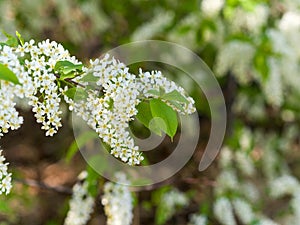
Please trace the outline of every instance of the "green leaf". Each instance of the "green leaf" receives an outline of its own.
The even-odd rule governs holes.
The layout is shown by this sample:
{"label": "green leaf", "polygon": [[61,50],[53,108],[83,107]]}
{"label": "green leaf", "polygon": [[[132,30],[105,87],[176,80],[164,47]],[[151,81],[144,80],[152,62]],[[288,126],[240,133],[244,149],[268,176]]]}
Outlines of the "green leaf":
{"label": "green leaf", "polygon": [[111,110],[113,109],[114,105],[114,100],[111,98],[110,97],[108,104],[109,105],[108,109]]}
{"label": "green leaf", "polygon": [[86,180],[88,184],[88,192],[92,197],[96,197],[98,193],[98,185],[99,175],[92,167],[88,165],[86,170],[88,174]]}
{"label": "green leaf", "polygon": [[18,40],[17,38],[7,33],[3,30],[2,32],[7,38],[6,42],[4,43],[7,45],[11,47],[17,47],[19,45]]}
{"label": "green leaf", "polygon": [[269,69],[267,61],[267,56],[262,53],[258,52],[254,57],[254,65],[257,71],[259,71],[262,77],[262,80],[265,81],[266,81],[269,75]]}
{"label": "green leaf", "polygon": [[24,45],[24,40],[20,33],[17,31],[16,30],[16,35],[18,38],[22,46]]}
{"label": "green leaf", "polygon": [[174,90],[170,92],[163,95],[162,98],[166,100],[173,101],[181,102],[184,103],[188,104],[189,103],[187,99],[180,93],[176,90]]}
{"label": "green leaf", "polygon": [[168,213],[173,209],[170,209],[166,208],[166,203],[163,201],[162,200],[164,195],[171,190],[171,187],[169,186],[163,186],[163,187],[157,190],[152,193],[152,203],[158,207],[156,207],[155,216],[155,224],[160,225],[165,224],[170,217],[171,215]]}
{"label": "green leaf", "polygon": [[165,103],[158,99],[154,99],[150,100],[150,106],[151,112],[153,117],[157,117],[162,119],[164,123],[164,124],[159,123],[159,126],[162,130],[163,131],[173,139],[173,138],[176,133],[178,125],[177,115],[175,111],[169,106]]}
{"label": "green leaf", "polygon": [[79,88],[73,87],[74,88],[69,88],[68,90],[64,92],[65,95],[70,98],[73,99],[76,97],[76,99],[81,100],[81,99],[85,99],[87,97],[87,93],[83,88]]}
{"label": "green leaf", "polygon": [[69,78],[70,79],[74,78],[76,76],[75,73],[68,73],[66,74],[61,74],[59,79],[62,80]]}
{"label": "green leaf", "polygon": [[82,70],[83,64],[73,64],[73,63],[69,61],[64,60],[62,61],[58,61],[55,66],[54,69],[56,71],[60,72],[64,74],[69,74],[70,72],[74,72],[78,70]]}
{"label": "green leaf", "polygon": [[92,73],[89,73],[87,74],[80,79],[80,81],[85,82],[97,82],[99,78],[95,77]]}
{"label": "green leaf", "polygon": [[74,99],[76,91],[77,88],[75,86],[74,88],[70,88],[66,91],[64,93],[66,96],[72,99]]}
{"label": "green leaf", "polygon": [[153,118],[150,107],[150,104],[146,102],[141,102],[137,107],[138,113],[136,116],[136,117],[138,120],[140,122],[146,127],[152,131],[156,134],[160,136],[162,135],[161,132],[161,130],[159,126],[159,122],[158,118]]}
{"label": "green leaf", "polygon": [[176,101],[169,101],[169,104],[173,105],[174,107],[178,109],[182,112],[184,112],[185,111],[182,105]]}
{"label": "green leaf", "polygon": [[161,95],[160,91],[154,89],[147,91],[148,94],[152,94],[152,95],[160,97],[159,96]]}
{"label": "green leaf", "polygon": [[3,80],[11,82],[15,84],[20,84],[20,83],[16,75],[6,66],[0,63],[0,80]]}
{"label": "green leaf", "polygon": [[142,102],[137,106],[138,114],[137,113],[136,117],[140,123],[141,122],[145,127],[149,128],[149,124],[150,122],[153,118],[151,113],[150,104],[146,102]]}
{"label": "green leaf", "polygon": [[83,133],[74,140],[68,149],[65,158],[66,162],[70,162],[71,159],[79,149],[83,147],[87,142],[95,138],[98,138],[98,135],[93,131],[88,131]]}

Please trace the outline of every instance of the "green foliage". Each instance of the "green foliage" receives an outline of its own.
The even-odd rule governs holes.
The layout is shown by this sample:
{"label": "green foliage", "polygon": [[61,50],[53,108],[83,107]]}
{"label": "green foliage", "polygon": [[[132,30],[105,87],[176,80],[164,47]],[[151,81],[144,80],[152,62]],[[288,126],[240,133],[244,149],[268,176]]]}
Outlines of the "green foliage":
{"label": "green foliage", "polygon": [[55,66],[54,69],[56,71],[57,71],[62,74],[60,78],[62,79],[69,78],[74,78],[75,76],[75,74],[70,72],[82,71],[83,64],[74,64],[71,62],[63,60],[64,61],[58,61]]}
{"label": "green foliage", "polygon": [[176,90],[174,90],[168,93],[166,93],[161,96],[162,98],[163,99],[169,101],[175,102],[179,102],[188,104],[189,103],[187,99],[180,93]]}
{"label": "green foliage", "polygon": [[166,103],[167,102],[172,106],[180,111],[184,111],[182,104],[188,104],[188,100],[180,93],[176,90],[166,93],[164,89],[161,88],[159,91],[154,89],[148,91],[148,95],[149,94],[153,95],[159,99],[150,99],[149,102],[141,102],[137,107],[138,113],[136,117],[143,125],[155,133],[161,136],[161,130],[165,133],[173,139],[173,138],[176,133],[178,125],[177,114],[175,110]]}
{"label": "green foliage", "polygon": [[92,197],[96,197],[99,191],[99,186],[98,188],[99,181],[99,177],[100,177],[99,173],[94,170],[93,168],[88,165],[86,170],[88,174],[86,180],[88,184],[88,192]]}
{"label": "green foliage", "polygon": [[93,83],[97,81],[99,79],[92,74],[93,73],[89,73],[85,75],[80,79],[80,81],[85,82],[92,82]]}
{"label": "green foliage", "polygon": [[0,80],[3,80],[11,82],[15,84],[20,84],[20,83],[16,75],[5,65],[1,63],[0,64]]}
{"label": "green foliage", "polygon": [[[137,113],[136,117],[143,125],[151,130],[157,134],[161,135],[160,134],[160,129],[159,131],[158,127],[154,127],[154,126],[150,128],[150,123],[153,118],[150,107],[150,104],[147,102],[142,102],[137,106],[138,114]],[[153,125],[155,124],[154,122]]]}
{"label": "green foliage", "polygon": [[152,201],[155,206],[157,206],[156,212],[155,215],[155,224],[156,224],[160,225],[165,223],[169,218],[169,216],[165,211],[164,207],[162,207],[163,205],[162,199],[163,195],[170,191],[171,189],[171,187],[169,186],[165,186],[163,187],[158,189],[153,192],[152,197]]}
{"label": "green foliage", "polygon": [[[286,127],[294,126],[298,127],[300,111],[299,101],[300,97],[297,76],[290,74],[286,68],[292,69],[288,64],[283,63],[279,68],[284,71],[280,80],[286,98],[282,106],[276,107],[269,103],[264,94],[265,90],[264,85],[270,81],[270,66],[268,62],[270,57],[291,59],[284,55],[277,55],[273,52],[275,47],[267,35],[267,30],[278,29],[278,24],[290,6],[285,1],[249,0],[228,0],[216,17],[206,17],[199,7],[202,1],[148,1],[126,0],[121,4],[115,0],[108,1],[86,0],[64,1],[35,1],[21,0],[17,2],[4,0],[0,4],[2,26],[17,28],[26,37],[30,36],[39,39],[45,36],[60,41],[72,51],[81,58],[97,57],[101,52],[131,40],[131,34],[140,29],[156,16],[157,9],[173,13],[174,17],[167,26],[154,34],[150,38],[176,42],[185,45],[198,54],[214,70],[219,52],[225,45],[234,41],[239,41],[253,46],[255,50],[253,57],[250,61],[249,68],[241,73],[250,77],[249,81],[242,83],[239,79],[239,75],[233,73],[232,66],[222,78],[218,78],[228,105],[228,124],[229,130],[225,144],[232,149],[231,155],[244,151],[248,159],[254,158],[260,177],[246,177],[238,170],[237,177],[240,182],[248,179],[255,182],[262,189],[266,188],[265,181],[264,168],[274,168],[276,176],[290,171],[299,177],[299,173],[297,149],[299,140],[286,138]],[[166,93],[162,90],[152,90],[148,92],[155,98],[140,103],[137,107],[138,112],[136,116],[137,120],[150,130],[159,135],[163,132],[173,138],[178,128],[178,121],[175,109],[182,112],[188,99],[176,91]],[[55,69],[60,77],[57,81],[72,87],[64,94],[73,99],[86,99],[85,91],[82,87],[77,88],[72,86],[71,80],[82,72],[82,64],[76,65],[68,61],[61,61],[55,65]],[[268,4],[269,14],[265,25],[255,31],[250,30],[244,25],[238,29],[235,22],[240,22],[243,18],[236,18],[236,12],[248,13],[254,12],[256,7],[262,3]],[[156,224],[164,224],[168,219],[165,208],[160,207],[162,196],[170,190],[169,186],[153,191],[152,202],[145,201],[143,205],[147,210],[147,214],[151,214],[156,209]],[[66,160],[70,161],[76,152],[89,141],[95,137],[93,132],[88,132],[77,138],[77,143],[73,142],[66,154]],[[216,197],[210,193],[202,198],[199,204],[201,213],[209,216],[211,224],[217,224],[213,217],[212,206]],[[195,99],[202,119],[203,114],[210,115],[209,107],[204,96],[200,96],[199,91],[195,91],[196,87],[190,87],[189,91],[193,90]],[[4,64],[0,64],[0,79],[15,84],[20,84],[14,73]],[[20,34],[16,32],[17,38],[4,32],[7,40],[0,45],[16,46],[19,44],[23,45],[24,41]],[[88,167],[89,174],[88,179],[90,184],[89,191],[93,196],[98,192],[97,175]],[[263,198],[257,203],[252,203],[259,213],[269,211],[262,207],[273,203],[263,191]],[[250,134],[245,130],[246,125],[255,136],[246,149],[242,144],[243,136]],[[0,210],[4,213],[13,214],[8,201],[1,197],[0,204]],[[99,155],[90,161],[92,165],[110,167]],[[94,83],[98,79],[91,74],[87,74],[80,81]],[[227,197],[237,197],[243,188],[239,190],[230,190]],[[217,183],[213,188],[217,193],[223,187]],[[285,197],[277,201],[286,202],[290,210],[291,206]],[[273,135],[276,140],[270,144],[267,140]],[[232,161],[231,167],[236,168],[236,161]],[[210,183],[207,187],[203,182],[204,189],[211,189]],[[206,121],[203,122],[205,129],[209,129]],[[48,224],[57,224],[54,220]],[[260,224],[257,220],[251,224]],[[292,11],[298,11],[295,6]],[[253,69],[258,73],[252,74]],[[270,96],[275,92],[269,91]],[[253,142],[259,142],[258,146]],[[236,54],[233,52],[228,56]]]}
{"label": "green foliage", "polygon": [[169,106],[165,103],[162,101],[158,99],[153,99],[151,100],[150,101],[150,107],[153,118],[157,117],[162,119],[164,123],[161,123],[158,121],[157,125],[159,128],[173,139],[173,138],[176,133],[178,125],[177,116],[176,112]]}
{"label": "green foliage", "polygon": [[24,40],[20,33],[17,31],[16,32],[16,36],[17,36],[19,41],[22,46],[24,45]]}
{"label": "green foliage", "polygon": [[155,218],[155,224],[160,225],[165,224],[171,217],[175,215],[175,213],[183,207],[188,203],[188,199],[186,194],[181,192],[176,189],[169,186],[165,186],[153,192],[152,199],[153,203],[158,207],[156,207]]}
{"label": "green foliage", "polygon": [[137,107],[138,113],[136,117],[142,124],[155,133],[159,135],[161,135],[161,131],[162,131],[168,135],[173,139],[173,138],[176,133],[178,125],[177,115],[175,111],[169,106],[164,102],[158,99],[152,99],[148,102],[144,102],[140,103]]}
{"label": "green foliage", "polygon": [[81,100],[86,99],[87,95],[87,94],[86,90],[80,87],[73,87],[71,88],[70,88],[66,91],[64,92],[66,96],[67,96],[72,99]]}
{"label": "green foliage", "polygon": [[3,45],[7,45],[11,47],[17,47],[19,43],[18,44],[18,39],[16,37],[9,34],[4,31],[1,32],[6,36],[7,39],[6,42],[0,44]]}

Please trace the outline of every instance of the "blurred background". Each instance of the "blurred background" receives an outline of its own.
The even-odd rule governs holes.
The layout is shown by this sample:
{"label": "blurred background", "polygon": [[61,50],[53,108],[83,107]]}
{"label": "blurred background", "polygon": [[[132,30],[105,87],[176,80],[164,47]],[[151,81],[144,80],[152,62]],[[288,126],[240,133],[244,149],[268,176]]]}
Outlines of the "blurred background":
{"label": "blurred background", "polygon": [[[300,75],[300,0],[294,0],[163,0],[159,1],[141,0],[0,0],[0,28],[13,35],[16,30],[27,40],[34,39],[38,41],[49,39],[59,42],[74,55],[84,62],[96,57],[117,46],[134,41],[150,39],[174,42],[189,48],[201,57],[214,73],[224,93],[228,115],[227,122],[227,132],[222,151],[212,165],[205,171],[200,173],[197,169],[204,148],[207,143],[210,127],[210,111],[205,98],[192,81],[187,81],[180,75],[180,71],[170,71],[160,65],[174,81],[185,86],[190,95],[195,98],[201,126],[201,135],[198,148],[189,163],[177,174],[167,181],[135,194],[134,224],[204,224],[195,222],[197,216],[205,217],[208,224],[223,224],[227,225],[242,224],[268,224],[299,225],[300,217],[300,156],[299,149]],[[77,176],[86,166],[79,152],[67,163],[65,158],[74,140],[69,114],[65,113],[63,120],[64,125],[56,136],[52,138],[45,137],[30,110],[20,104],[20,112],[25,120],[21,129],[11,132],[1,139],[1,145],[12,170],[14,179],[14,188],[9,196],[0,196],[0,224],[49,225],[62,225],[68,209],[68,201]],[[105,224],[106,219],[100,200],[97,200],[95,211],[89,225]],[[172,147],[167,143],[161,146],[161,150],[150,155],[150,159],[158,160],[172,153]],[[187,201],[162,201],[173,190],[183,195]]]}

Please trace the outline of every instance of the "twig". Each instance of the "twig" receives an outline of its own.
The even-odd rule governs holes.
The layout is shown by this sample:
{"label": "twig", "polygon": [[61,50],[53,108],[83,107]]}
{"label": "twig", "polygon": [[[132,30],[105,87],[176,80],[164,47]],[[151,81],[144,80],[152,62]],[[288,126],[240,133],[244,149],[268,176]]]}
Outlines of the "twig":
{"label": "twig", "polygon": [[84,85],[74,81],[70,78],[66,78],[65,81],[69,82],[75,85],[75,86],[79,86],[85,88],[86,88]]}
{"label": "twig", "polygon": [[27,185],[33,187],[37,187],[37,188],[49,190],[57,192],[62,194],[66,194],[71,195],[73,193],[71,188],[69,188],[62,186],[52,186],[48,185],[43,182],[30,179],[26,179],[14,178],[13,180],[16,182]]}
{"label": "twig", "polygon": [[[73,84],[73,85],[78,86],[85,88],[85,86],[84,85],[74,81],[71,79],[69,78],[65,78],[67,79],[63,79],[66,81]],[[54,74],[56,77],[60,79],[60,75],[56,74]]]}

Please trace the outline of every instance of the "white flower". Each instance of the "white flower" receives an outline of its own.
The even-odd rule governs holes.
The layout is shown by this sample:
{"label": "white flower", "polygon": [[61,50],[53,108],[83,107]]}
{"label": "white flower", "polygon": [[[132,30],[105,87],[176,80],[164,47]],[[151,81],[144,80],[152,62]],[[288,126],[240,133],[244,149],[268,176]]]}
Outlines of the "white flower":
{"label": "white flower", "polygon": [[[133,202],[131,194],[128,187],[124,185],[116,183],[108,182],[104,186],[104,194],[102,197],[102,203],[104,206],[104,210],[107,217],[107,225],[129,225],[132,223],[133,215],[132,211],[133,207]],[[120,181],[122,181],[122,183],[127,182],[125,175],[120,173],[115,176]]]}
{"label": "white flower", "polygon": [[220,12],[223,7],[224,3],[224,0],[203,0],[201,3],[201,10],[203,14],[208,16],[211,17],[215,16]]}
{"label": "white flower", "polygon": [[298,180],[294,177],[290,175],[284,175],[280,177],[271,181],[269,185],[271,192],[270,191],[271,196],[276,198],[281,197],[285,195],[291,195],[295,193],[300,191],[300,188]]}
{"label": "white flower", "polygon": [[74,112],[83,119],[84,119],[91,128],[96,131],[100,138],[107,144],[111,146],[111,154],[130,165],[140,164],[143,159],[139,147],[135,145],[133,138],[128,131],[129,125],[128,123],[134,119],[134,117],[138,112],[136,108],[139,103],[141,98],[158,97],[147,93],[150,90],[164,88],[167,93],[176,90],[186,97],[188,104],[183,103],[184,113],[172,105],[173,109],[185,114],[191,113],[195,111],[194,103],[193,99],[187,96],[184,90],[173,82],[166,79],[159,71],[145,72],[140,71],[139,77],[129,73],[129,68],[122,63],[111,57],[107,54],[104,58],[95,60],[90,62],[90,67],[85,69],[86,73],[91,73],[97,80],[95,84],[103,89],[101,95],[95,90],[88,90],[87,95],[87,101],[78,99],[73,100],[67,97],[65,93],[68,89],[63,90],[63,94],[66,102],[69,103]]}
{"label": "white flower", "polygon": [[300,13],[295,12],[291,11],[287,11],[283,16],[281,20],[280,20],[278,25],[279,29],[285,32],[294,31],[292,30],[299,29],[300,27]]}
{"label": "white flower", "polygon": [[85,225],[88,221],[93,210],[94,202],[94,200],[87,191],[88,185],[87,181],[84,181],[86,172],[84,171],[79,175],[79,179],[81,179],[81,181],[77,183],[73,186],[73,193],[72,198],[70,201],[70,208],[64,223],[66,225]]}
{"label": "white flower", "polygon": [[252,135],[251,131],[247,128],[244,128],[241,135],[239,142],[240,146],[241,146],[242,150],[247,151],[251,146],[252,139]]}
{"label": "white flower", "polygon": [[222,170],[217,179],[217,186],[215,189],[216,194],[222,194],[227,191],[230,190],[238,190],[239,188],[239,184],[236,173],[233,169],[225,169],[227,170]]}
{"label": "white flower", "polygon": [[252,64],[255,52],[255,48],[250,44],[246,42],[238,41],[232,41],[227,43],[219,50],[216,61],[215,69],[216,75],[223,76],[230,71],[240,82],[244,83],[248,82],[252,79],[251,74],[253,65]]}
{"label": "white flower", "polygon": [[8,167],[7,167],[9,163],[5,163],[5,158],[2,154],[2,150],[0,150],[0,196],[3,193],[7,194],[6,195],[10,193],[12,187],[11,180],[11,176],[12,174],[8,172]]}
{"label": "white flower", "polygon": [[193,214],[190,216],[190,220],[188,224],[189,225],[206,225],[207,223],[207,217],[205,215],[197,214]]}
{"label": "white flower", "polygon": [[[194,100],[186,94],[185,90],[174,82],[169,80],[162,76],[161,72],[159,71],[144,72],[140,69],[139,72],[139,78],[140,84],[139,84],[143,91],[143,94],[147,97],[151,97],[156,98],[158,97],[153,94],[149,93],[150,90],[154,90],[159,91],[160,87],[164,89],[165,93],[169,93],[173,91],[177,91],[178,92],[186,98],[188,102],[188,104],[185,103],[181,105],[184,109],[183,113],[180,109],[177,108],[173,105],[166,102],[168,104],[175,110],[182,114],[190,114],[196,111],[195,107],[194,106]],[[151,84],[153,85],[149,85],[149,83]]]}
{"label": "white flower", "polygon": [[246,10],[241,7],[236,7],[233,16],[229,19],[230,26],[233,32],[238,32],[242,31],[246,29],[252,33],[257,34],[266,23],[268,19],[269,13],[269,8],[267,5],[263,4],[257,4],[253,10]]}
{"label": "white flower", "polygon": [[180,190],[175,189],[171,189],[171,190],[164,193],[163,194],[160,199],[158,206],[158,211],[163,212],[164,214],[164,218],[167,219],[171,218],[175,213],[176,211],[176,209],[181,208],[188,205],[189,201],[189,200],[185,193],[178,191]]}
{"label": "white flower", "polygon": [[232,206],[230,202],[227,198],[223,197],[218,199],[217,200],[213,206],[213,210],[214,214],[220,223],[224,225],[236,225],[236,222],[234,218],[233,210]]}
{"label": "white flower", "polygon": [[281,75],[280,70],[280,63],[277,59],[273,58],[269,58],[268,61],[269,73],[269,77],[266,82],[264,87],[264,91],[267,99],[270,103],[276,106],[280,106],[283,102],[283,87]]}
{"label": "white flower", "polygon": [[[270,180],[276,179],[278,176],[276,171],[276,167],[278,164],[280,159],[278,154],[272,143],[272,137],[270,137],[261,144],[265,145],[263,147],[263,157],[261,157],[262,163],[262,169],[264,173],[265,176]],[[263,135],[259,133],[258,133],[258,135]]]}
{"label": "white flower", "polygon": [[258,220],[258,225],[279,225],[279,224],[268,218],[264,217],[262,217],[262,218]]}
{"label": "white flower", "polygon": [[[63,48],[60,44],[48,40],[35,44],[33,40],[28,41],[30,42],[25,42],[23,46],[19,45],[16,49],[5,45],[0,52],[0,63],[6,65],[11,71],[15,73],[19,81],[23,85],[16,85],[12,83],[1,81],[0,98],[5,101],[0,105],[0,109],[3,113],[2,118],[0,114],[0,135],[10,129],[15,129],[19,128],[23,121],[22,117],[18,117],[18,114],[14,107],[14,96],[18,97],[22,99],[26,98],[33,111],[38,123],[42,123],[42,129],[46,129],[46,135],[53,136],[61,126],[60,117],[61,111],[59,110],[60,98],[54,69],[54,65],[61,60],[67,60],[77,64],[79,62],[73,57],[69,56],[68,51]],[[21,65],[18,58],[21,58],[25,56],[24,65]]]}
{"label": "white flower", "polygon": [[291,206],[293,210],[293,221],[294,223],[292,224],[297,224],[300,220],[300,192],[298,191],[296,192],[295,192],[291,201]]}
{"label": "white flower", "polygon": [[[144,159],[129,132],[128,133],[129,123],[138,112],[136,108],[142,99],[154,97],[146,93],[149,90],[164,88],[167,93],[176,90],[186,97],[187,102],[179,105],[180,107],[171,105],[174,109],[183,114],[193,113],[195,111],[194,100],[186,95],[184,90],[173,82],[168,80],[158,71],[147,72],[144,74],[140,71],[140,78],[133,74],[129,73],[129,68],[123,63],[107,55],[102,59],[90,60],[90,68],[83,67],[84,73],[79,75],[72,79],[72,82],[78,83],[82,77],[90,73],[97,79],[96,85],[99,90],[94,90],[90,89],[86,90],[86,98],[80,100],[75,95],[75,101],[67,96],[67,91],[70,90],[71,84],[65,85],[62,89],[58,79],[60,75],[59,71],[55,71],[55,66],[58,61],[68,61],[74,64],[79,64],[78,60],[74,57],[58,43],[48,40],[43,41],[36,44],[32,39],[23,45],[16,48],[5,46],[0,46],[0,62],[14,72],[22,85],[4,81],[0,81],[1,86],[0,93],[0,137],[10,130],[18,129],[23,122],[23,118],[19,116],[15,108],[14,97],[25,99],[32,108],[36,121],[42,125],[40,129],[45,130],[45,136],[53,136],[62,125],[60,116],[63,112],[60,110],[61,94],[69,105],[69,109],[73,111],[84,120],[86,121],[89,126],[97,132],[99,136],[104,142],[112,147],[111,153],[130,165],[137,165]],[[77,85],[83,86],[88,82],[83,82]],[[23,60],[21,65],[19,58]]]}
{"label": "white flower", "polygon": [[252,209],[250,204],[243,200],[238,198],[239,199],[234,199],[232,203],[233,203],[234,209],[238,217],[242,222],[244,224],[251,224],[251,222],[255,220],[255,216]]}
{"label": "white flower", "polygon": [[243,194],[250,202],[255,203],[259,200],[260,194],[259,196],[259,192],[257,188],[253,183],[248,182],[241,184],[241,189]]}
{"label": "white flower", "polygon": [[150,21],[146,23],[141,25],[138,29],[133,32],[131,39],[134,41],[138,41],[143,40],[150,39],[161,32],[164,31],[165,28],[170,25],[173,20],[174,16],[174,12],[170,11],[157,10],[157,11],[154,16]]}
{"label": "white flower", "polygon": [[187,205],[189,201],[187,197],[184,193],[181,192],[176,189],[172,189],[172,190],[164,194],[162,198],[162,202],[167,205],[170,209],[174,208],[176,206],[185,206]]}
{"label": "white flower", "polygon": [[230,148],[226,146],[222,148],[220,152],[220,159],[219,161],[220,165],[223,169],[227,167],[230,167],[232,165],[233,159],[233,152],[231,148],[230,150]]}
{"label": "white flower", "polygon": [[253,161],[250,155],[246,153],[242,150],[240,150],[235,153],[235,157],[237,164],[238,167],[244,175],[249,176],[250,176],[254,175],[255,171],[255,170],[254,166]]}

